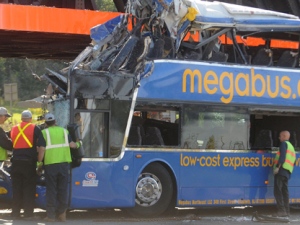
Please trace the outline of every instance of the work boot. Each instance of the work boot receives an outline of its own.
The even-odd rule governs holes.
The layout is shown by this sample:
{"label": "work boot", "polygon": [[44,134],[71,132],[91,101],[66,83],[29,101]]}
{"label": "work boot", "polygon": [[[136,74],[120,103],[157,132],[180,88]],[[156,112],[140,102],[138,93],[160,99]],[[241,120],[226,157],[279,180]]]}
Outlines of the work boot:
{"label": "work boot", "polygon": [[58,221],[65,222],[66,220],[66,211],[62,213],[58,216]]}

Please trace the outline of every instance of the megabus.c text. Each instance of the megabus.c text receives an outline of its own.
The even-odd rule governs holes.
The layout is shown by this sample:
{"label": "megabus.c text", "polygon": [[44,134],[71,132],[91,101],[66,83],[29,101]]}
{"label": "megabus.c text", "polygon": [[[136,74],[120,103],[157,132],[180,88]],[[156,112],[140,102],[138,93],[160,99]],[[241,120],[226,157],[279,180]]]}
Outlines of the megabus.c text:
{"label": "megabus.c text", "polygon": [[[284,99],[293,98],[295,100],[297,92],[300,97],[300,91],[296,89],[293,93],[291,86],[289,85],[291,81],[290,77],[286,75],[282,76],[268,75],[264,76],[261,74],[255,72],[254,68],[250,68],[248,73],[243,73],[241,72],[235,75],[233,72],[229,72],[223,71],[218,75],[214,70],[209,70],[203,75],[200,70],[195,70],[187,69],[183,72],[182,83],[182,92],[187,92],[189,82],[189,89],[190,93],[195,93],[195,87],[198,94],[205,93],[211,95],[215,94],[219,91],[222,95],[220,99],[223,103],[227,104],[231,102],[235,95],[242,97],[244,96],[255,97],[259,98],[263,96],[271,98],[275,98],[280,97]],[[300,82],[298,81],[297,87],[300,88]]]}

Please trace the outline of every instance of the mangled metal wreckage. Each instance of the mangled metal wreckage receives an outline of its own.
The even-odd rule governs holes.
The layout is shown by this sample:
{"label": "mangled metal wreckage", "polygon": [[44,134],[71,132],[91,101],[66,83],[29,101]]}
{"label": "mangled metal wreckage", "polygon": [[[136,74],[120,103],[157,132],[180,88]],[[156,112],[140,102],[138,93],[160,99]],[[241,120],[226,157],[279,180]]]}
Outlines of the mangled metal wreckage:
{"label": "mangled metal wreckage", "polygon": [[[50,71],[43,77],[56,87],[56,93],[71,99],[78,99],[95,98],[128,99],[132,98],[134,90],[142,79],[153,74],[156,60],[163,59],[181,61],[179,60],[221,62],[219,63],[229,62],[243,64],[251,64],[251,55],[256,54],[257,48],[243,45],[237,41],[237,34],[245,40],[249,37],[261,37],[267,39],[280,38],[287,33],[289,40],[299,41],[298,17],[292,15],[276,12],[218,2],[207,2],[199,0],[132,0],[127,3],[126,9],[127,13],[91,29],[92,43],[66,68],[59,72]],[[220,38],[223,34],[233,42],[230,46],[220,43]],[[75,105],[71,100],[71,111]],[[186,38],[188,33],[190,37]],[[259,61],[264,59],[256,59]]]}

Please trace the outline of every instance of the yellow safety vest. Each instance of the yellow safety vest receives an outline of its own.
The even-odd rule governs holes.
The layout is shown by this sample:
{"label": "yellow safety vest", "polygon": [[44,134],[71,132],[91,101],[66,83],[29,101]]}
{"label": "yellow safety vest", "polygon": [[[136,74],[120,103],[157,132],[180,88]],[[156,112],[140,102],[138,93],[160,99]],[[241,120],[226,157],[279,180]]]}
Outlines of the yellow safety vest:
{"label": "yellow safety vest", "polygon": [[65,129],[61,127],[57,126],[53,126],[43,130],[42,131],[44,138],[46,141],[46,149],[44,157],[44,165],[54,164],[58,163],[62,163],[66,162],[69,163],[73,160],[71,160],[71,155],[68,138],[68,131]]}
{"label": "yellow safety vest", "polygon": [[0,148],[0,161],[3,161],[7,159],[7,150],[1,147]]}
{"label": "yellow safety vest", "polygon": [[[296,160],[296,156],[295,151],[293,145],[288,141],[284,141],[287,143],[287,147],[286,156],[284,163],[283,163],[282,167],[287,170],[291,173],[293,172],[294,164]],[[277,164],[280,157],[280,152],[279,150],[276,154],[274,161],[274,166],[275,168]]]}

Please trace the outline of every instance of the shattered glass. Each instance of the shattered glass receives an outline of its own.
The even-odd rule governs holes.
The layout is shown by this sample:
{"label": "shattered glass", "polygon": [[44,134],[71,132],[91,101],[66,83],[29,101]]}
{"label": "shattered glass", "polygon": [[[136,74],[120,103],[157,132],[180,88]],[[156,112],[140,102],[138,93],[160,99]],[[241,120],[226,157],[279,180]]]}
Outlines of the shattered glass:
{"label": "shattered glass", "polygon": [[56,124],[62,127],[67,128],[68,122],[69,124],[70,112],[70,101],[67,99],[63,99],[61,100],[57,100],[48,105],[48,110],[54,115],[56,120]]}

